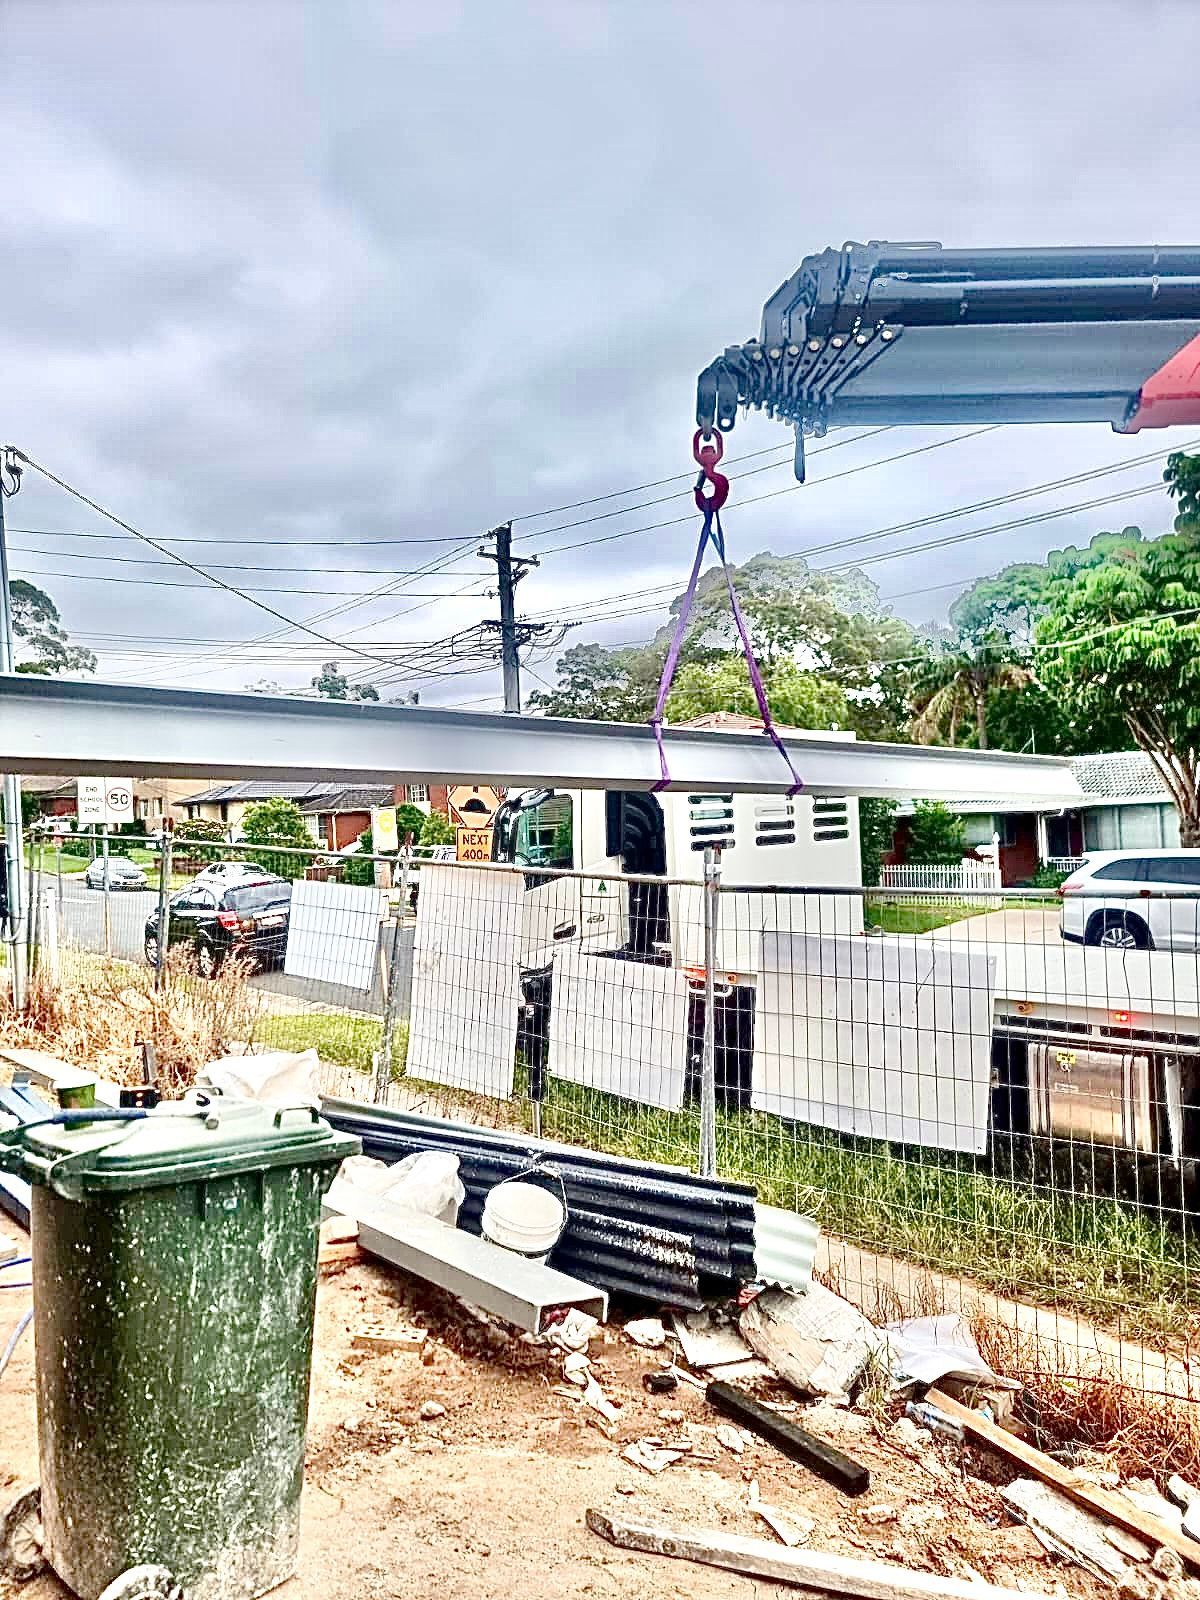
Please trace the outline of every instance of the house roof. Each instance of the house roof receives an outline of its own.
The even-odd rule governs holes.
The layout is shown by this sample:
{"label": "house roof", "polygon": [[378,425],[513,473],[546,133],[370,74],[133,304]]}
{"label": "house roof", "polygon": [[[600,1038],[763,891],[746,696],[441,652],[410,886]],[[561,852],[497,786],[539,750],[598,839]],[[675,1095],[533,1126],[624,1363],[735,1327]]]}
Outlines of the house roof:
{"label": "house roof", "polygon": [[394,788],[389,785],[343,785],[327,782],[286,782],[267,780],[245,780],[215,785],[177,803],[187,805],[231,803],[249,803],[275,798],[292,799],[305,813],[362,811],[394,803]]}
{"label": "house roof", "polygon": [[394,805],[394,789],[391,785],[373,786],[354,786],[333,790],[323,790],[298,803],[302,812],[337,812],[341,813],[369,811],[373,808]]}
{"label": "house roof", "polygon": [[197,793],[185,797],[181,804],[212,804],[226,802],[250,802],[279,797],[301,801],[314,795],[331,792],[330,783],[296,782],[251,779],[214,785]]}
{"label": "house roof", "polygon": [[1089,755],[1074,758],[1072,765],[1080,786],[1089,797],[1096,796],[1108,801],[1124,799],[1170,801],[1170,796],[1149,756],[1141,751],[1135,750],[1107,754]]}

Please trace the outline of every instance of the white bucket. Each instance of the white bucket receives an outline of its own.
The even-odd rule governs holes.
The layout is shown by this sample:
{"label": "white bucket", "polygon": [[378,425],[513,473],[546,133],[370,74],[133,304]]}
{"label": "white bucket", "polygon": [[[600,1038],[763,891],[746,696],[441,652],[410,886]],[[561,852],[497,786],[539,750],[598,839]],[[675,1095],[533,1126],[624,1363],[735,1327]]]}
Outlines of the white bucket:
{"label": "white bucket", "polygon": [[494,1187],[486,1197],[482,1219],[482,1235],[491,1242],[537,1263],[544,1263],[560,1237],[566,1222],[566,1208],[563,1200],[538,1184],[509,1179]]}

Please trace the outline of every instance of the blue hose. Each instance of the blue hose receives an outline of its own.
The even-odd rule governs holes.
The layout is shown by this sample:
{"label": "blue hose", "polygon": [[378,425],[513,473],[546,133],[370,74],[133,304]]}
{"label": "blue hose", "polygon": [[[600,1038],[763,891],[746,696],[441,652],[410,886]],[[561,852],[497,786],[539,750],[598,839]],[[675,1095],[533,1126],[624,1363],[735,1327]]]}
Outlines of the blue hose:
{"label": "blue hose", "polygon": [[7,1342],[3,1351],[0,1355],[0,1376],[2,1376],[21,1337],[33,1319],[33,1310],[31,1306],[25,1313]]}
{"label": "blue hose", "polygon": [[15,1266],[31,1264],[31,1256],[23,1256],[0,1262],[0,1270],[4,1270]]}

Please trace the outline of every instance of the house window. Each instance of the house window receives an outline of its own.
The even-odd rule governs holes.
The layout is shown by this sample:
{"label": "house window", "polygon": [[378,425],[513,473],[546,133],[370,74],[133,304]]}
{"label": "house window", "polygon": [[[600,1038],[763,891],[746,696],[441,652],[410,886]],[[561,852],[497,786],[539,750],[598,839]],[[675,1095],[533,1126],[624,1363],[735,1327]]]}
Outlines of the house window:
{"label": "house window", "polygon": [[227,802],[220,802],[219,807],[219,820],[222,822],[228,822],[228,806]]}
{"label": "house window", "polygon": [[407,788],[408,801],[412,803],[421,804],[429,802],[429,790],[427,785],[415,784],[409,784]]}

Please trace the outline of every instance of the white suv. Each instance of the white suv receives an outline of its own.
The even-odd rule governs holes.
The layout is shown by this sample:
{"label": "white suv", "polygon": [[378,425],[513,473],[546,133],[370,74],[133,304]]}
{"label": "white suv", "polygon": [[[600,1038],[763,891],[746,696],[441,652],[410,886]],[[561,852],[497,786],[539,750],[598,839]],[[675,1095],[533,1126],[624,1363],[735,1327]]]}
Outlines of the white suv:
{"label": "white suv", "polygon": [[256,882],[276,878],[275,874],[266,872],[254,862],[244,861],[223,861],[209,865],[196,874],[194,881],[217,892],[249,882]]}
{"label": "white suv", "polygon": [[1155,948],[1186,950],[1200,949],[1200,850],[1152,849],[1116,851],[1088,851],[1082,866],[1066,879],[1058,891],[1062,899],[1061,935],[1065,940],[1123,950]]}

